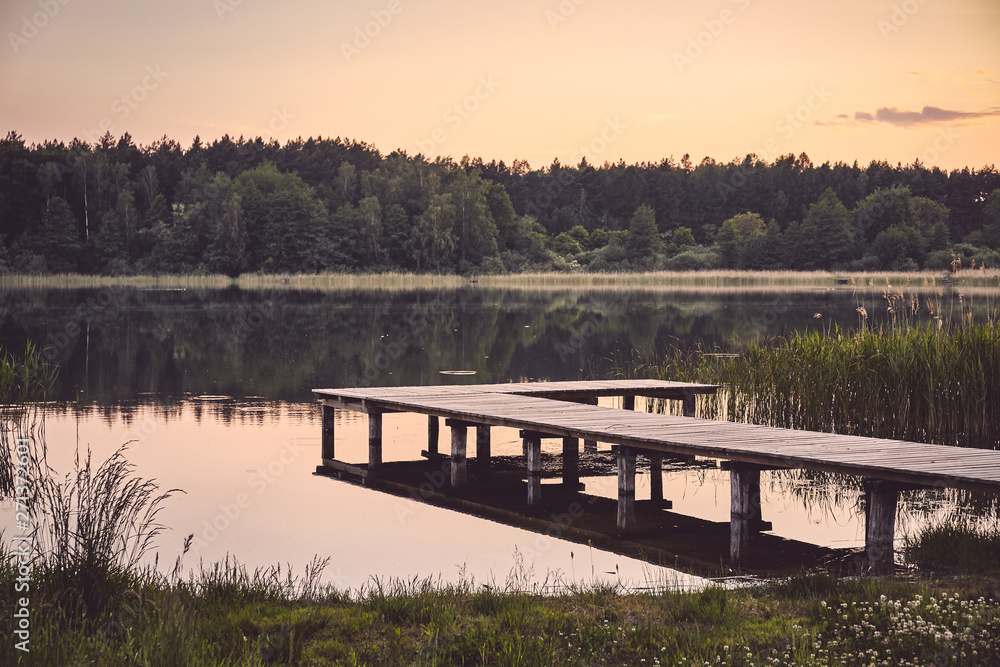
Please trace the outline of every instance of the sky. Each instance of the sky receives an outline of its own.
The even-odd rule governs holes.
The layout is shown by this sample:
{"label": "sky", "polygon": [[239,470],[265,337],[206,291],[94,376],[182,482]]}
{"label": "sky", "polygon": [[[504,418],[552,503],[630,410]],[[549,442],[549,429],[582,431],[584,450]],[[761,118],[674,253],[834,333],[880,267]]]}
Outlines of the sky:
{"label": "sky", "polygon": [[197,135],[206,143],[225,135],[272,138],[342,137],[367,142],[387,154],[397,149],[426,155],[526,161],[535,169],[553,163],[658,162],[665,158],[727,162],[753,153],[769,162],[784,154],[805,152],[814,163],[883,160],[953,169],[996,165],[1000,156],[1000,3],[995,0],[559,0],[359,0],[3,0],[0,9],[0,132],[16,131],[29,143],[127,133],[144,146],[166,135],[187,147]]}

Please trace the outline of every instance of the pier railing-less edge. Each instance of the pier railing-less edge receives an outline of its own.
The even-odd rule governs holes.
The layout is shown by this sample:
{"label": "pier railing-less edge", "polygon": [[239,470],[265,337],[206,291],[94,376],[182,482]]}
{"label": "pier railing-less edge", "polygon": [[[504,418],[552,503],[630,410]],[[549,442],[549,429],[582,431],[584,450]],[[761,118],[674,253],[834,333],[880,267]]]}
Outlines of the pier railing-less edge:
{"label": "pier railing-less edge", "polygon": [[[317,472],[353,475],[367,482],[377,478],[382,462],[382,414],[408,411],[428,415],[428,441],[424,456],[443,458],[439,451],[439,418],[451,429],[450,487],[459,491],[468,483],[467,429],[476,428],[476,465],[489,465],[491,426],[511,427],[520,430],[527,467],[527,505],[529,510],[541,500],[541,439],[563,439],[563,483],[574,491],[579,485],[579,441],[584,440],[584,451],[595,451],[597,441],[611,444],[616,454],[618,471],[618,532],[625,536],[635,529],[635,482],[637,454],[648,458],[651,474],[651,500],[670,506],[662,497],[662,456],[697,456],[720,459],[731,478],[730,562],[737,565],[746,553],[751,534],[771,528],[761,517],[760,478],[761,470],[791,468],[834,472],[865,477],[866,549],[867,570],[876,574],[892,572],[895,517],[899,491],[906,488],[959,488],[1000,493],[1000,452],[750,425],[695,418],[695,397],[717,391],[717,385],[647,380],[601,381],[327,389],[313,390],[322,406],[322,463]],[[334,412],[337,408],[369,414],[369,459],[367,467],[350,465],[335,459]],[[682,401],[684,417],[634,411],[635,396]],[[599,397],[621,396],[624,411],[596,405]]]}

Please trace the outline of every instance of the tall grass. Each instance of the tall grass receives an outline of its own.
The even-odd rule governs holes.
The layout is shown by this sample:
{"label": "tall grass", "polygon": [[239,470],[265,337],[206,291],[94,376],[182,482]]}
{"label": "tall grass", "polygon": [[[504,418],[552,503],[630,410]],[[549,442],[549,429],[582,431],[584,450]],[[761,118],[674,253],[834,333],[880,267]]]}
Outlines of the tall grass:
{"label": "tall grass", "polygon": [[27,440],[35,443],[44,441],[44,422],[40,413],[40,403],[49,396],[55,377],[55,369],[43,363],[39,349],[33,343],[28,343],[22,356],[18,357],[6,350],[0,357],[0,496],[12,495],[14,488],[14,453],[18,441]]}
{"label": "tall grass", "polygon": [[991,324],[978,324],[947,331],[930,324],[913,328],[803,334],[755,346],[726,365],[722,373],[729,388],[726,409],[732,420],[790,428],[953,445],[989,448],[1000,448],[1000,329]]}
{"label": "tall grass", "polygon": [[890,321],[877,328],[867,326],[864,308],[859,308],[862,325],[857,331],[829,330],[783,336],[751,344],[738,354],[719,351],[669,349],[656,359],[643,361],[622,372],[660,378],[724,384],[724,390],[716,396],[701,398],[699,408],[701,416],[780,427],[981,448],[1000,448],[1000,326],[993,315],[978,323],[961,314],[946,325],[939,315],[923,324],[906,315],[906,299],[889,299]]}

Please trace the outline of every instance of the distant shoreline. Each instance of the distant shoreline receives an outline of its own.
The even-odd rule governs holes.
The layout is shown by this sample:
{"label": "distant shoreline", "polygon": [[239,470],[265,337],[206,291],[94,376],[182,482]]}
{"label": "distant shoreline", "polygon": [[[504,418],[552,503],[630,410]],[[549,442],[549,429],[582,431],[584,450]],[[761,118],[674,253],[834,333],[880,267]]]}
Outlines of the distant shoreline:
{"label": "distant shoreline", "polygon": [[352,289],[377,290],[444,289],[474,286],[485,288],[541,290],[564,289],[647,289],[658,290],[713,289],[779,289],[810,288],[869,289],[883,291],[889,287],[914,291],[936,290],[948,287],[967,289],[1000,289],[1000,275],[995,271],[961,270],[956,273],[940,271],[892,272],[764,271],[713,270],[701,271],[629,273],[536,273],[471,276],[401,273],[344,274],[340,273],[306,274],[245,274],[233,279],[223,275],[162,275],[110,276],[71,274],[44,275],[0,274],[0,289],[43,288],[47,289],[121,287],[141,289],[222,289],[232,287],[244,289],[308,289],[329,290]]}

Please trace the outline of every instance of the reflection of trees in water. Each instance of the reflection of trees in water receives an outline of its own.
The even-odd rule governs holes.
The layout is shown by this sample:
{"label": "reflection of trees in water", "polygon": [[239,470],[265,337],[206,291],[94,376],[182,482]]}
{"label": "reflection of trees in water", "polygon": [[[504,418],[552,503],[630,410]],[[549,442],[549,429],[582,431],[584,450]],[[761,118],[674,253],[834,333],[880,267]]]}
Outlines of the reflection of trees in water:
{"label": "reflection of trees in water", "polygon": [[[770,487],[772,491],[797,500],[809,511],[820,511],[832,517],[842,517],[855,512],[864,513],[864,483],[862,477],[817,471],[795,470],[777,470],[770,473]],[[943,489],[930,489],[906,490],[900,493],[899,514],[904,526],[909,522],[925,522],[931,519],[939,520],[968,519],[987,521],[996,521],[1000,516],[1000,498],[995,494],[976,492],[953,488]]]}
{"label": "reflection of trees in water", "polygon": [[[176,291],[117,290],[105,308],[80,310],[85,303],[104,295],[101,290],[5,290],[5,314],[0,321],[0,344],[17,349],[29,337],[44,344],[68,330],[76,331],[53,350],[61,369],[56,397],[71,401],[81,391],[87,400],[118,405],[145,393],[171,397],[195,394],[256,395],[293,401],[311,401],[310,388],[323,386],[431,384],[447,381],[438,370],[475,370],[474,382],[499,382],[525,378],[560,380],[607,376],[637,352],[651,354],[672,345],[732,348],[751,338],[822,326],[832,319],[848,327],[856,322],[856,297],[849,292],[793,292],[588,290],[522,291],[464,287],[456,289],[397,291],[360,290],[322,291],[213,289]],[[825,320],[812,319],[821,310]]]}
{"label": "reflection of trees in water", "polygon": [[246,426],[263,426],[273,423],[277,419],[294,425],[319,423],[319,413],[314,403],[299,404],[263,399],[241,399],[224,396],[192,396],[165,399],[155,396],[144,396],[137,400],[123,402],[116,405],[63,401],[47,403],[44,408],[46,414],[64,416],[70,415],[87,420],[96,419],[110,426],[119,424],[129,427],[152,430],[156,424],[193,419],[196,424],[205,421]]}

